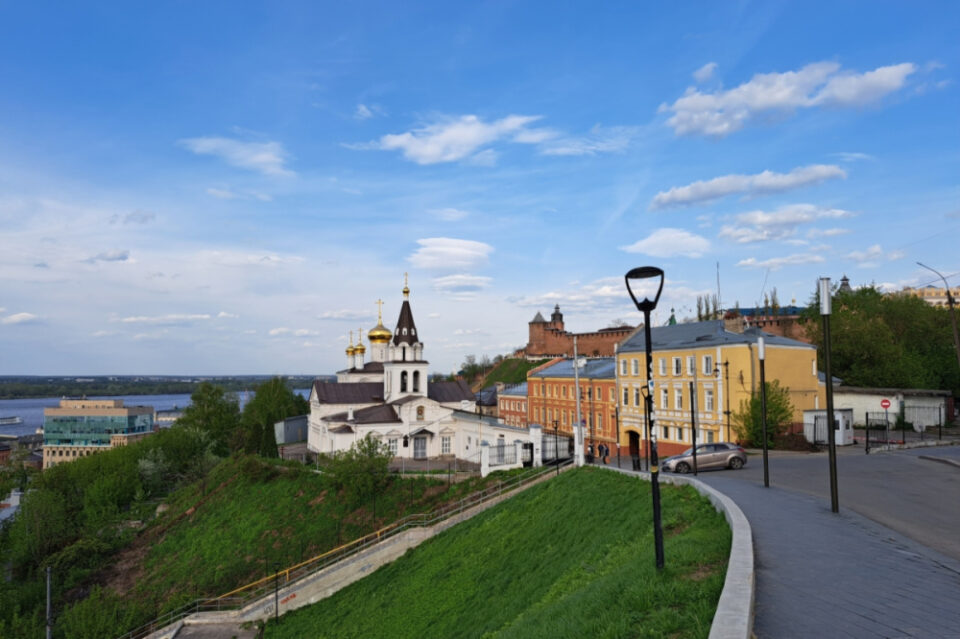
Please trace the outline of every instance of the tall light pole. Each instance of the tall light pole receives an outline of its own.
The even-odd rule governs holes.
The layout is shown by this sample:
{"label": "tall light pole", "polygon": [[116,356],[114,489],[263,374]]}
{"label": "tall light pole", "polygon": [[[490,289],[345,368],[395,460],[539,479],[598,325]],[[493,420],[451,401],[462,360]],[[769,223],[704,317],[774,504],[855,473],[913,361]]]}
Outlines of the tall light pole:
{"label": "tall light pole", "polygon": [[[661,268],[647,266],[632,269],[625,276],[626,287],[635,305],[644,315],[645,346],[647,365],[647,391],[645,400],[648,411],[648,425],[650,436],[650,464],[656,567],[660,571],[664,566],[664,554],[661,515],[657,445],[657,439],[654,424],[655,420],[653,400],[652,359],[652,335],[650,321],[650,313],[655,309],[663,288],[664,272]],[[631,279],[638,285],[641,281],[658,279],[656,292],[652,298],[646,294],[639,301],[631,286]]]}
{"label": "tall light pole", "polygon": [[761,392],[761,411],[763,448],[763,468],[764,486],[769,488],[768,457],[767,422],[766,389],[765,382],[765,346],[764,339],[761,335],[758,339],[758,353],[760,370]]}
{"label": "tall light pole", "polygon": [[724,412],[726,419],[726,426],[727,436],[725,441],[729,442],[731,441],[730,418],[731,414],[730,405],[730,401],[731,389],[729,383],[729,360],[725,360],[723,364],[725,371],[724,393],[725,397],[726,409]]}
{"label": "tall light pole", "polygon": [[942,274],[934,269],[919,262],[917,262],[918,265],[933,272],[943,280],[945,287],[950,314],[951,318],[953,335],[958,362],[960,366],[960,332],[958,332],[958,327],[955,312],[955,301],[952,295],[948,282]]}
{"label": "tall light pole", "polygon": [[839,512],[837,481],[836,452],[832,379],[830,360],[831,341],[830,335],[831,293],[830,278],[819,278],[819,287],[820,307],[823,325],[824,351],[824,360],[826,383],[827,422],[831,503],[832,512]]}

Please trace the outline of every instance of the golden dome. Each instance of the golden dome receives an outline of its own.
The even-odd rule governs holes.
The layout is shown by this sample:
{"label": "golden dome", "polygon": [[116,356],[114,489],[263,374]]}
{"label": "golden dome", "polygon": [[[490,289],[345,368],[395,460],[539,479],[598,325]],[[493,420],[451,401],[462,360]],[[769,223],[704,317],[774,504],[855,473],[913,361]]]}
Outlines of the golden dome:
{"label": "golden dome", "polygon": [[362,329],[358,329],[358,342],[353,351],[357,354],[364,354],[366,349],[362,342]]}
{"label": "golden dome", "polygon": [[355,355],[356,349],[353,344],[352,339],[353,341],[353,335],[351,330],[350,335],[350,342],[347,348],[346,349],[346,354],[349,356]]}
{"label": "golden dome", "polygon": [[368,334],[368,338],[371,344],[384,344],[390,341],[392,334],[382,323],[382,300],[378,300],[378,323]]}

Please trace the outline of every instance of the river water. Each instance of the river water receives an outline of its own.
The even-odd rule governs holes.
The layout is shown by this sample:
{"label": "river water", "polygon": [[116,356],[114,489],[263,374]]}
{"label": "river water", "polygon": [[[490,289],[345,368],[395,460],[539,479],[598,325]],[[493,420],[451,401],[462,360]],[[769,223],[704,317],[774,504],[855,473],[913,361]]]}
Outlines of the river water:
{"label": "river water", "polygon": [[[24,423],[14,426],[6,426],[0,425],[0,434],[20,435],[33,433],[43,426],[43,410],[47,407],[54,407],[59,404],[60,398],[32,398],[28,399],[14,399],[0,400],[0,417],[20,417]],[[122,399],[125,406],[150,406],[157,410],[164,410],[187,407],[190,403],[190,394],[168,394],[164,395],[126,395],[99,397],[95,399]],[[253,398],[253,392],[237,392],[241,410],[248,399]],[[306,398],[309,396],[310,389],[296,389],[296,393]]]}

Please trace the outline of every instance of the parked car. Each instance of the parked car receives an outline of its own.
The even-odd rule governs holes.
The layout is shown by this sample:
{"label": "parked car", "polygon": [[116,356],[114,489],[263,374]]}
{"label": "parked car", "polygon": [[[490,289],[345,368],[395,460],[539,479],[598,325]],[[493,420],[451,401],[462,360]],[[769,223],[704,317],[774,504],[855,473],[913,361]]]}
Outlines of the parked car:
{"label": "parked car", "polygon": [[[706,443],[697,445],[697,466],[698,470],[714,468],[723,468],[740,469],[747,461],[746,451],[741,447],[732,443]],[[689,473],[693,468],[693,449],[691,448],[680,454],[666,458],[661,464],[662,470],[680,473]]]}

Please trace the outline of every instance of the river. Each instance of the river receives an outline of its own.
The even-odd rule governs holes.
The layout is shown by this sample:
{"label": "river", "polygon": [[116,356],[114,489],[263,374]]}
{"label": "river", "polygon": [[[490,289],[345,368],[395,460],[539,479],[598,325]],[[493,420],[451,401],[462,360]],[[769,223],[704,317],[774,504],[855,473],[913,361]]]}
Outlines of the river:
{"label": "river", "polygon": [[[43,426],[43,408],[57,406],[61,398],[0,399],[0,417],[20,417],[24,423],[13,426],[0,426],[0,434],[21,435],[33,433]],[[190,394],[162,394],[160,395],[125,395],[90,398],[91,399],[122,399],[125,406],[147,405],[157,410],[165,410],[190,406]],[[237,392],[241,410],[248,399],[253,397],[253,392]],[[310,389],[298,389],[294,391],[305,398],[309,397]]]}

